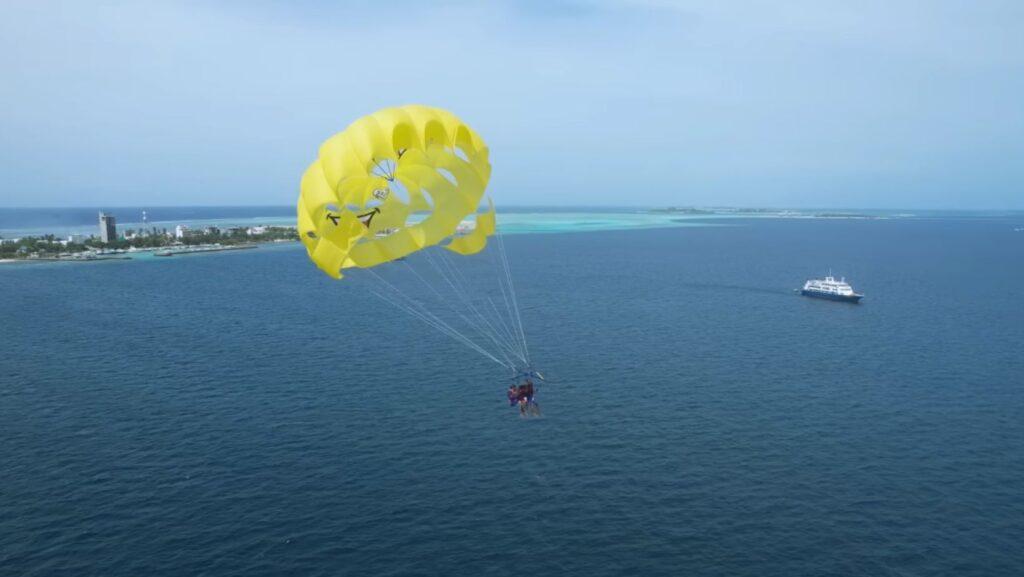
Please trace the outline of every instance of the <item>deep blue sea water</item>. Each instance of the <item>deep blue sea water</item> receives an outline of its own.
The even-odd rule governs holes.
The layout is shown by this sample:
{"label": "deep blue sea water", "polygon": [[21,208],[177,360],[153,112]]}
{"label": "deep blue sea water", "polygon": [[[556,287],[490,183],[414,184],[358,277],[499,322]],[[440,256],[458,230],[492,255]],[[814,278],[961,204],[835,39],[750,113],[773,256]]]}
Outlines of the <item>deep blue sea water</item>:
{"label": "deep blue sea water", "polygon": [[[507,241],[534,360],[558,383],[541,390],[545,418],[522,421],[504,405],[502,371],[368,295],[319,274],[296,245],[193,257],[80,264],[7,265],[0,276],[0,574],[25,576],[336,575],[779,575],[1023,575],[1024,563],[1024,234],[1012,218],[880,220],[736,220],[729,226],[510,236]],[[812,300],[791,291],[831,267],[868,295],[860,306]]]}

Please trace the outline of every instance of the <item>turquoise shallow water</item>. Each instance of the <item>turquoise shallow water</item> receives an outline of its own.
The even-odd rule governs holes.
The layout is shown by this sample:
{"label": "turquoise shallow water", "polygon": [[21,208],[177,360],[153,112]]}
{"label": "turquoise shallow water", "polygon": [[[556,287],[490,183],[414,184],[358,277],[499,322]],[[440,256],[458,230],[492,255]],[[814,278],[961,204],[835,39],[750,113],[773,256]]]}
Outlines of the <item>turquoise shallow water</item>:
{"label": "turquoise shallow water", "polygon": [[[730,225],[511,236],[507,240],[534,359],[558,383],[541,391],[545,418],[521,421],[503,405],[504,374],[466,349],[376,301],[354,284],[335,283],[314,270],[298,245],[151,261],[5,267],[0,270],[0,440],[0,572],[15,575],[690,575],[1019,575],[1024,573],[1024,390],[1024,238],[1010,218],[851,221],[732,219]],[[858,306],[804,299],[791,290],[831,266],[869,296]]]}
{"label": "turquoise shallow water", "polygon": [[[650,212],[644,209],[549,209],[514,208],[500,211],[499,219],[507,234],[542,232],[575,232],[593,230],[610,230],[701,225],[709,219],[694,220],[691,216]],[[158,227],[172,231],[179,223],[195,228],[214,226],[224,228],[262,225],[295,226],[295,212],[293,207],[158,207],[147,210],[147,224],[142,224],[142,208],[107,209],[117,218],[119,230]],[[99,209],[0,209],[0,237],[11,238],[52,234],[62,237],[71,234],[98,234],[97,215]]]}

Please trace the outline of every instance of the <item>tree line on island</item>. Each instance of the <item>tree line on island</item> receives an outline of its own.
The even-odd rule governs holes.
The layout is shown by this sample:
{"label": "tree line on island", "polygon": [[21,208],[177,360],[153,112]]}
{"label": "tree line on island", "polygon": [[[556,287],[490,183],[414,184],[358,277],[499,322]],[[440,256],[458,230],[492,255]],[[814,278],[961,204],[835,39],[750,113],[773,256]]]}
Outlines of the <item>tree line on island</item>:
{"label": "tree line on island", "polygon": [[296,227],[272,226],[252,227],[236,227],[223,230],[216,227],[208,227],[204,229],[188,230],[184,234],[166,229],[153,228],[144,230],[128,229],[116,241],[104,242],[97,236],[72,235],[63,240],[52,234],[8,239],[0,237],[0,259],[58,258],[83,253],[117,250],[169,248],[173,247],[217,244],[224,245],[236,245],[265,242],[298,240]]}

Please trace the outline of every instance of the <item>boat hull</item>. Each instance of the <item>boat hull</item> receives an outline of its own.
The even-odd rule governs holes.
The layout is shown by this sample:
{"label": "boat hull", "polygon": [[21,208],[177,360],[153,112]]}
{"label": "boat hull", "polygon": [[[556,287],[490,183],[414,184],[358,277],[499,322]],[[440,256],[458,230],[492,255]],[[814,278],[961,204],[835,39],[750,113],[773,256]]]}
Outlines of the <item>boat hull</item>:
{"label": "boat hull", "polygon": [[863,295],[858,294],[850,295],[839,295],[835,294],[804,290],[800,290],[801,294],[808,297],[842,302],[857,303],[863,298]]}

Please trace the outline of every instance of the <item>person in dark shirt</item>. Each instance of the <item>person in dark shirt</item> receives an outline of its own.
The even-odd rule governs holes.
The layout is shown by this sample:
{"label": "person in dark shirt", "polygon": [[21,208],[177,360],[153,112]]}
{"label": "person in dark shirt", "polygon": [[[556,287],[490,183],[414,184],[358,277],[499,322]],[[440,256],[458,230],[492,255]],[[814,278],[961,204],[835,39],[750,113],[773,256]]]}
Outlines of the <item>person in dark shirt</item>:
{"label": "person in dark shirt", "polygon": [[540,407],[536,402],[534,397],[535,393],[535,389],[532,380],[527,379],[526,384],[526,390],[527,408],[532,415],[536,416],[540,416]]}

